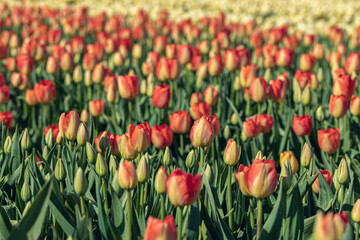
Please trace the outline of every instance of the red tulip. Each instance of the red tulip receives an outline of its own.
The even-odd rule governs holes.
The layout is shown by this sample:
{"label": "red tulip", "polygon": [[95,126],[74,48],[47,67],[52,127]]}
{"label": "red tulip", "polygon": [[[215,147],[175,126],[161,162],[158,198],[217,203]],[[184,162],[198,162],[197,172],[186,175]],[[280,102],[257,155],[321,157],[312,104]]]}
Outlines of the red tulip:
{"label": "red tulip", "polygon": [[56,93],[56,89],[52,81],[50,80],[41,80],[40,82],[35,84],[34,87],[35,96],[36,100],[38,103],[47,104],[51,103],[55,97]]}
{"label": "red tulip", "polygon": [[191,129],[190,134],[190,139],[192,143],[195,148],[200,147],[204,148],[208,146],[213,142],[215,135],[214,126],[213,128],[212,119],[208,116],[202,116],[201,118],[195,121]]}
{"label": "red tulip", "polygon": [[162,109],[167,107],[169,103],[171,95],[170,91],[170,87],[168,85],[160,84],[154,88],[154,91],[152,97],[152,103],[154,106],[159,108]]}
{"label": "red tulip", "polygon": [[345,69],[348,74],[354,74],[352,73],[359,74],[360,70],[360,53],[350,53],[347,58],[345,65]]}
{"label": "red tulip", "polygon": [[218,91],[214,88],[215,87],[211,85],[205,89],[203,95],[204,93],[205,101],[212,106],[215,105],[218,99],[219,93],[218,95]]}
{"label": "red tulip", "polygon": [[30,106],[34,106],[38,104],[38,102],[36,98],[36,94],[34,89],[28,89],[25,94],[25,99],[26,103]]}
{"label": "red tulip", "polygon": [[315,57],[309,54],[305,53],[301,55],[300,60],[300,69],[307,72],[311,71],[314,66],[315,62]]}
{"label": "red tulip", "polygon": [[353,114],[355,116],[360,116],[360,97],[355,95],[353,96],[352,97],[350,103],[350,110],[351,114]]}
{"label": "red tulip", "polygon": [[265,114],[258,115],[254,115],[254,120],[257,126],[262,130],[259,131],[265,134],[271,131],[272,127],[273,127],[274,123],[273,119],[271,115],[267,115],[264,113]]}
{"label": "red tulip", "polygon": [[98,99],[94,99],[96,100],[89,101],[89,110],[92,116],[95,117],[99,117],[103,115],[105,111],[105,101]]}
{"label": "red tulip", "polygon": [[16,59],[12,57],[8,57],[6,60],[6,61],[5,65],[7,70],[10,72],[12,72],[16,70]]}
{"label": "red tulip", "polygon": [[177,207],[182,207],[193,204],[199,196],[202,184],[202,177],[199,173],[194,176],[189,173],[185,173],[180,169],[178,168],[171,172],[166,184],[167,192],[169,199],[172,204]]}
{"label": "red tulip", "polygon": [[7,129],[10,129],[13,119],[13,116],[11,112],[7,111],[5,112],[0,112],[0,122],[2,122],[2,124],[4,127],[5,125]]}
{"label": "red tulip", "polygon": [[24,74],[27,75],[29,75],[33,70],[33,61],[29,55],[27,54],[19,54],[16,59],[16,65],[19,71]]}
{"label": "red tulip", "polygon": [[211,106],[207,103],[205,101],[203,102],[199,102],[194,104],[194,105],[190,107],[190,113],[193,119],[196,120],[200,118],[205,115],[210,115],[211,111]]}
{"label": "red tulip", "polygon": [[148,219],[147,224],[144,235],[144,240],[162,240],[160,239],[169,240],[176,240],[177,238],[177,232],[175,223],[174,219],[172,215],[167,215],[164,220],[157,219],[152,216],[151,215]]}
{"label": "red tulip", "polygon": [[270,81],[270,97],[273,102],[278,103],[284,102],[286,98],[286,90],[287,92],[286,84],[283,80],[277,79]]}
{"label": "red tulip", "polygon": [[191,45],[189,44],[178,44],[177,47],[177,57],[179,61],[182,65],[184,65],[190,62],[192,58],[192,54]]}
{"label": "red tulip", "polygon": [[139,152],[143,152],[149,147],[151,138],[150,126],[149,126],[148,122],[144,122],[135,126],[131,124],[128,126],[129,130],[130,142],[132,146],[135,150]]}
{"label": "red tulip", "polygon": [[[332,184],[333,174],[326,170],[320,170],[321,173],[324,177],[327,183],[328,183],[330,187],[331,189]],[[319,194],[319,181],[317,177],[316,179],[312,185],[312,190],[317,194]],[[315,173],[316,175],[316,170]]]}
{"label": "red tulip", "polygon": [[243,127],[241,135],[244,141],[245,140],[251,138],[253,138],[259,135],[262,129],[259,126],[254,120],[249,118],[246,122],[243,122]]}
{"label": "red tulip", "polygon": [[217,77],[218,76],[222,73],[223,69],[223,66],[221,58],[219,56],[215,56],[210,58],[207,64],[207,68],[210,75]]}
{"label": "red tulip", "polygon": [[217,115],[215,114],[209,116],[211,120],[214,130],[214,133],[216,137],[220,132],[221,126],[221,125],[220,121]]}
{"label": "red tulip", "polygon": [[8,85],[1,85],[0,88],[0,104],[4,104],[5,103],[9,100],[10,96],[10,91]]}
{"label": "red tulip", "polygon": [[240,62],[240,60],[236,50],[227,49],[224,56],[224,64],[226,69],[231,72],[236,71],[234,70],[238,69]]}
{"label": "red tulip", "polygon": [[66,138],[67,139],[71,141],[76,139],[77,135],[77,133],[80,123],[79,115],[78,113],[74,111],[70,111],[68,114],[62,113],[59,120],[59,128],[60,134],[64,134]]}
{"label": "red tulip", "polygon": [[357,79],[355,76],[352,80],[350,75],[339,75],[335,80],[332,89],[334,95],[344,95],[348,101],[349,100],[350,100],[352,96],[355,92],[356,82],[357,84]]}
{"label": "red tulip", "polygon": [[298,82],[301,88],[304,89],[306,85],[307,86],[311,86],[311,73],[309,72],[305,72],[301,70],[297,69],[299,70],[296,70],[294,77]]}
{"label": "red tulip", "polygon": [[53,56],[49,56],[47,60],[46,68],[46,72],[49,74],[54,74],[58,72],[59,66],[58,68],[58,63],[57,59]]}
{"label": "red tulip", "polygon": [[194,106],[195,103],[201,102],[203,101],[203,97],[201,93],[192,93],[190,100],[190,106]]}
{"label": "red tulip", "polygon": [[329,111],[332,116],[336,118],[341,118],[346,114],[348,107],[348,103],[345,96],[343,95],[338,96],[332,95],[330,97],[329,107]]}
{"label": "red tulip", "polygon": [[294,132],[297,136],[302,137],[309,135],[312,129],[312,117],[310,116],[305,115],[299,116],[295,115],[293,119],[292,126]]}
{"label": "red tulip", "polygon": [[162,52],[164,51],[167,44],[167,37],[164,35],[159,35],[161,36],[156,36],[156,38],[155,38],[153,43],[154,49],[157,52]]}
{"label": "red tulip", "polygon": [[174,133],[182,134],[186,133],[189,129],[191,125],[191,119],[189,113],[186,111],[175,111],[174,113],[169,116],[170,124],[172,131],[176,132]]}
{"label": "red tulip", "polygon": [[82,65],[85,70],[89,70],[89,71],[93,70],[97,62],[96,55],[91,53],[86,53],[84,56]]}
{"label": "red tulip", "polygon": [[60,66],[63,71],[68,72],[72,70],[74,66],[74,62],[72,53],[65,52],[61,54],[60,62]]}
{"label": "red tulip", "polygon": [[327,128],[329,129],[323,130],[325,129],[318,130],[318,144],[320,148],[320,149],[329,154],[332,154],[336,152],[340,145],[340,133],[339,129]]}
{"label": "red tulip", "polygon": [[172,132],[170,127],[165,124],[161,125],[156,125],[151,128],[151,140],[154,146],[159,149],[163,149],[171,145],[172,144],[173,136]]}
{"label": "red tulip", "polygon": [[262,77],[258,78],[254,78],[251,83],[249,89],[250,96],[251,100],[255,102],[260,103],[264,102],[269,94],[269,88],[264,78]]}
{"label": "red tulip", "polygon": [[276,65],[280,67],[289,67],[291,64],[292,63],[294,54],[293,51],[285,47],[277,51],[275,57]]}
{"label": "red tulip", "polygon": [[58,135],[59,131],[59,126],[56,124],[51,124],[53,125],[46,126],[44,129],[44,136],[46,137],[49,130],[51,129],[52,131],[53,139],[54,137],[54,142],[56,142],[56,139]]}
{"label": "red tulip", "polygon": [[242,67],[240,74],[240,82],[242,87],[245,88],[249,88],[252,81],[257,75],[257,70],[256,65],[252,64]]}
{"label": "red tulip", "polygon": [[132,100],[136,98],[139,94],[139,84],[138,77],[136,76],[124,75],[126,76],[118,76],[118,86],[119,92],[121,97],[127,100]]}

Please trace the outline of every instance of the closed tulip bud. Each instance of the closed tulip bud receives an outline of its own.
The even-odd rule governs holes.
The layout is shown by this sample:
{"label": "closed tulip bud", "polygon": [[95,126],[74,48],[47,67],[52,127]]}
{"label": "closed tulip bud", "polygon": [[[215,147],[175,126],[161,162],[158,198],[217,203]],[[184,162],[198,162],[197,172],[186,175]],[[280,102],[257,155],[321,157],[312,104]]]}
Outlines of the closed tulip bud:
{"label": "closed tulip bud", "polygon": [[346,114],[348,107],[348,103],[345,96],[343,95],[338,96],[332,95],[330,97],[329,107],[329,111],[332,116],[336,118],[341,118]]}
{"label": "closed tulip bud", "polygon": [[57,144],[61,144],[63,139],[63,136],[60,134],[58,134],[56,138],[56,142]]}
{"label": "closed tulip bud", "polygon": [[91,74],[92,75],[90,70],[86,70],[85,73],[84,80],[84,84],[87,88],[88,87],[92,86],[93,82],[92,83],[92,78]]}
{"label": "closed tulip bud", "polygon": [[295,103],[300,103],[302,100],[302,93],[301,88],[298,82],[299,81],[293,81],[293,99]]}
{"label": "closed tulip bud", "polygon": [[63,162],[61,158],[58,158],[55,168],[55,177],[58,181],[62,181],[65,180],[65,179],[67,175]]}
{"label": "closed tulip bud", "polygon": [[223,134],[225,139],[229,139],[231,136],[231,131],[229,125],[226,125],[224,129]]}
{"label": "closed tulip bud", "polygon": [[348,74],[352,74],[353,73],[358,74],[360,71],[360,53],[350,53],[347,58],[345,65],[345,69]]}
{"label": "closed tulip bud", "polygon": [[257,103],[261,103],[265,101],[267,98],[269,94],[269,88],[264,78],[262,77],[258,78],[254,78],[251,83],[249,89],[250,96],[251,100]]}
{"label": "closed tulip bud", "polygon": [[228,165],[232,166],[236,165],[239,160],[239,151],[238,147],[236,143],[233,139],[229,139],[223,156],[224,162]]}
{"label": "closed tulip bud", "polygon": [[236,76],[234,80],[233,86],[235,91],[240,91],[242,88],[240,78],[239,76]]}
{"label": "closed tulip bud", "polygon": [[213,87],[215,86],[209,86],[209,87],[205,89],[204,94],[203,92],[205,99],[205,101],[212,106],[215,105],[218,99],[218,91]]}
{"label": "closed tulip bud", "polygon": [[360,199],[357,199],[357,200],[354,205],[352,209],[351,216],[354,222],[359,223],[360,223]]}
{"label": "closed tulip bud", "polygon": [[163,159],[163,164],[166,166],[170,166],[172,162],[172,155],[170,150],[169,147],[166,147],[164,153],[163,157],[162,161]]}
{"label": "closed tulip bud", "polygon": [[236,51],[236,50],[227,49],[225,52],[224,59],[224,64],[226,69],[231,72],[235,71],[239,66],[240,62],[239,56],[238,55]]}
{"label": "closed tulip bud", "polygon": [[284,48],[277,50],[276,54],[275,55],[275,61],[277,66],[282,67],[289,67],[291,64],[294,57],[294,52],[291,50],[285,47]]}
{"label": "closed tulip bud", "polygon": [[109,160],[109,169],[111,173],[113,173],[114,176],[116,176],[116,174],[114,174],[117,170],[118,164],[114,156],[114,155],[111,154]]}
{"label": "closed tulip bud", "polygon": [[48,131],[46,134],[45,138],[45,142],[48,147],[52,148],[52,147],[54,143],[54,137],[52,131],[52,130],[50,127]]}
{"label": "closed tulip bud", "polygon": [[48,147],[46,146],[44,146],[42,153],[42,158],[43,156],[44,160],[47,160],[49,155],[49,151],[50,152]]}
{"label": "closed tulip bud", "polygon": [[146,155],[143,155],[140,160],[137,167],[136,172],[138,180],[141,183],[145,182],[149,179],[150,175],[150,171]]}
{"label": "closed tulip bud", "polygon": [[312,95],[310,86],[306,86],[302,93],[301,98],[301,100],[304,105],[310,105],[312,102]]}
{"label": "closed tulip bud", "polygon": [[185,163],[186,167],[190,169],[194,168],[196,164],[196,160],[195,151],[193,150],[191,150],[187,156],[186,159]]}
{"label": "closed tulip bud", "polygon": [[171,88],[167,85],[161,84],[154,88],[154,91],[152,97],[152,104],[156,107],[162,109],[167,107],[170,101],[171,94],[170,89]]}
{"label": "closed tulip bud", "polygon": [[177,168],[172,172],[167,180],[166,184],[166,188],[169,199],[172,204],[177,207],[183,207],[189,205],[191,205],[198,199],[200,192],[202,184],[202,177],[199,173],[194,176],[189,173],[184,173],[181,169]]}
{"label": "closed tulip bud", "polygon": [[27,128],[25,128],[21,141],[21,148],[26,150],[30,148],[31,146],[31,141],[30,136],[28,132]]}
{"label": "closed tulip bud", "polygon": [[142,48],[140,44],[134,44],[132,48],[132,56],[137,59],[140,59],[142,56]]}
{"label": "closed tulip bud", "polygon": [[205,147],[209,146],[213,141],[215,136],[215,133],[213,125],[211,120],[210,117],[206,116],[202,116],[201,118],[195,121],[191,129],[190,134],[190,139],[192,143],[195,148],[200,147],[204,148]]}
{"label": "closed tulip bud", "polygon": [[119,186],[123,189],[128,190],[132,189],[136,187],[138,181],[136,173],[136,170],[134,165],[131,161],[126,160],[122,162],[121,162],[119,166],[118,175]]}
{"label": "closed tulip bud", "polygon": [[77,143],[82,146],[84,146],[89,139],[88,129],[87,128],[85,124],[84,123],[80,123],[77,135]]}
{"label": "closed tulip bud", "polygon": [[88,186],[88,182],[81,167],[80,166],[77,170],[74,180],[74,189],[77,194],[81,196],[82,196],[86,193]]}
{"label": "closed tulip bud", "polygon": [[337,169],[339,168],[335,169],[332,181],[333,181],[334,186],[336,191],[339,191],[338,194],[338,198],[340,203],[342,198],[343,199],[344,194],[342,190],[341,192],[340,189],[341,189],[341,185],[339,181],[338,182],[339,169]]}
{"label": "closed tulip bud", "polygon": [[89,112],[85,109],[83,109],[80,116],[80,119],[83,123],[87,123],[89,120]]}
{"label": "closed tulip bud", "polygon": [[281,103],[285,101],[286,97],[286,90],[287,92],[286,83],[280,79],[270,80],[270,97],[273,102],[277,103]]}
{"label": "closed tulip bud", "polygon": [[87,158],[89,162],[90,163],[94,163],[95,159],[96,152],[92,145],[90,144],[92,143],[86,142],[86,152]]}
{"label": "closed tulip bud", "polygon": [[105,130],[101,135],[99,140],[99,144],[98,144],[100,149],[102,150],[100,151],[104,151],[108,146],[108,134]]}
{"label": "closed tulip bud", "polygon": [[125,134],[121,135],[119,150],[122,157],[123,158],[127,160],[131,160],[135,159],[138,155],[138,151],[135,149],[131,143],[131,137],[127,131]]}
{"label": "closed tulip bud", "polygon": [[288,190],[291,186],[291,178],[290,171],[291,165],[289,159],[286,159],[281,168],[281,171],[280,176],[283,180],[285,190]]}
{"label": "closed tulip bud", "polygon": [[103,64],[100,63],[96,65],[93,70],[92,73],[91,77],[92,81],[92,82],[97,83],[99,84],[103,82],[105,77],[105,69],[103,65]]}
{"label": "closed tulip bud", "polygon": [[319,106],[316,111],[316,117],[318,121],[322,122],[324,119],[324,112],[322,106]]}
{"label": "closed tulip bud", "polygon": [[300,60],[300,69],[307,72],[311,71],[315,63],[315,57],[307,53],[305,53],[301,55]]}
{"label": "closed tulip bud", "polygon": [[216,56],[210,58],[207,64],[207,68],[210,75],[217,77],[218,76],[222,73],[223,69],[223,66],[221,58],[222,57]]}
{"label": "closed tulip bud", "polygon": [[306,141],[305,143],[302,150],[300,161],[301,165],[307,168],[309,167],[313,158],[313,153],[310,147]]}
{"label": "closed tulip bud", "polygon": [[147,88],[147,81],[146,80],[142,80],[142,81],[140,85],[140,93],[144,95],[146,94]]}
{"label": "closed tulip bud", "polygon": [[67,72],[71,71],[74,65],[73,57],[71,53],[65,52],[61,55],[60,62],[60,66],[63,71]]}
{"label": "closed tulip bud", "polygon": [[336,228],[335,224],[333,220],[333,216],[332,212],[327,213],[324,217],[324,214],[320,211],[319,210],[316,216],[314,227],[314,240],[335,240],[337,239],[336,232]]}
{"label": "closed tulip bud", "polygon": [[124,75],[126,76],[118,76],[118,87],[120,95],[123,99],[128,100],[132,100],[136,98],[138,96],[139,92],[139,84],[138,77],[136,76]]}
{"label": "closed tulip bud", "polygon": [[20,193],[21,198],[24,202],[28,202],[31,198],[31,190],[29,185],[27,181],[25,180],[22,186],[21,191],[21,195]]}
{"label": "closed tulip bud", "polygon": [[75,83],[81,83],[83,79],[83,75],[81,66],[79,65],[77,65],[74,70],[73,73],[73,79]]}
{"label": "closed tulip bud", "polygon": [[89,110],[93,117],[100,117],[104,114],[105,110],[105,101],[98,99],[94,99],[96,100],[89,101]]}
{"label": "closed tulip bud", "polygon": [[53,56],[49,56],[48,60],[47,58],[46,71],[47,73],[52,75],[53,74],[57,73],[58,71],[58,67],[59,69],[57,59]]}
{"label": "closed tulip bud", "polygon": [[231,122],[233,125],[237,125],[238,123],[238,119],[236,113],[233,113],[231,116]]}
{"label": "closed tulip bud", "polygon": [[114,171],[113,177],[114,176],[112,180],[111,185],[113,189],[117,195],[120,193],[120,188],[118,180],[119,179],[115,176],[118,176],[118,172],[119,171],[115,170]]}
{"label": "closed tulip bud", "polygon": [[103,177],[107,175],[108,173],[108,166],[106,162],[104,157],[103,157],[101,153],[98,153],[95,166],[95,170],[97,174],[101,177]]}
{"label": "closed tulip bud", "polygon": [[316,77],[317,77],[319,83],[320,81],[320,83],[323,82],[324,78],[323,73],[323,69],[320,67],[318,70]]}
{"label": "closed tulip bud", "polygon": [[212,185],[213,181],[214,183],[215,177],[213,171],[210,165],[208,164],[206,164],[206,166],[205,170],[204,175],[207,179],[210,185]]}
{"label": "closed tulip bud", "polygon": [[257,69],[256,65],[252,64],[242,67],[240,74],[240,81],[242,88],[249,88],[253,79],[257,76]]}
{"label": "closed tulip bud", "polygon": [[12,141],[10,136],[7,136],[7,137],[4,144],[4,153],[6,154],[10,154],[11,152],[12,145]]}
{"label": "closed tulip bud", "polygon": [[349,172],[346,160],[344,159],[346,158],[343,158],[340,163],[338,169],[339,169],[338,178],[339,183],[343,185],[347,183],[349,179]]}
{"label": "closed tulip bud", "polygon": [[282,167],[285,161],[288,160],[291,166],[292,174],[294,174],[298,171],[299,167],[299,165],[298,161],[291,151],[285,151],[280,154],[280,167]]}
{"label": "closed tulip bud", "polygon": [[155,177],[155,181],[154,186],[156,191],[160,194],[165,194],[166,192],[166,183],[168,178],[168,174],[164,168],[162,167],[160,167],[157,172]]}
{"label": "closed tulip bud", "polygon": [[172,215],[168,215],[164,220],[158,219],[152,216],[151,215],[148,219],[147,224],[144,236],[144,240],[159,240],[163,239],[170,240],[176,240],[177,238],[177,234],[176,227],[174,219]]}

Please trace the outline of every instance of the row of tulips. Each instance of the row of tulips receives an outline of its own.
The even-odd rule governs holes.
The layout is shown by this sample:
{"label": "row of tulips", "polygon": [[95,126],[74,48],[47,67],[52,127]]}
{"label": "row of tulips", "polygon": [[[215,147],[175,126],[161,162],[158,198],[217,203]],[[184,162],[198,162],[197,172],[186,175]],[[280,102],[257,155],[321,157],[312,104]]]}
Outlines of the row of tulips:
{"label": "row of tulips", "polygon": [[171,21],[165,9],[156,19],[151,19],[146,11],[140,10],[133,16],[101,13],[95,16],[88,15],[87,8],[13,7],[0,3],[0,118],[1,124],[0,181],[0,236],[6,240],[26,236],[30,238],[133,239],[280,239],[359,239],[360,209],[359,119],[360,101],[357,76],[360,72],[359,31],[354,29],[354,36],[349,36],[339,27],[331,26],[325,34],[314,35],[299,31],[291,34],[286,25],[266,30],[253,21],[237,23],[226,20],[225,14],[205,17],[196,22],[191,20]]}

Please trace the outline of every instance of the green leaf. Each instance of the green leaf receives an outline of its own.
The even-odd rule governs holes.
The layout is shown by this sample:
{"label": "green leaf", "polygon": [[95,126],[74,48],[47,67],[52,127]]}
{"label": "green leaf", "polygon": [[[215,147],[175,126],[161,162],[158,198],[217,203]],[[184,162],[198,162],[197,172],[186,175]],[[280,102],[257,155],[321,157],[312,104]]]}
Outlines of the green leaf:
{"label": "green leaf", "polygon": [[280,183],[280,187],[279,194],[276,201],[272,211],[271,212],[267,220],[264,225],[260,235],[260,240],[271,239],[279,239],[282,227],[282,220],[284,212],[284,208],[285,196],[286,198],[283,188],[283,182],[281,179]]}
{"label": "green leaf", "polygon": [[96,184],[96,197],[98,212],[98,222],[101,234],[106,239],[110,239],[111,237],[110,225],[106,214],[102,203],[102,199],[100,195],[100,188],[98,179],[95,180]]}
{"label": "green leaf", "polygon": [[304,234],[303,239],[310,239],[310,236],[311,238],[313,232],[314,224],[316,217],[316,215],[313,216],[308,218],[307,217],[304,221]]}
{"label": "green leaf", "polygon": [[12,239],[38,239],[41,233],[46,214],[48,207],[49,200],[52,187],[52,183],[54,176],[52,175],[50,179],[40,190],[36,196],[30,208],[26,214],[16,227],[13,230],[9,238]]}
{"label": "green leaf", "polygon": [[284,239],[296,239],[301,240],[302,238],[303,233],[304,229],[304,212],[302,202],[302,198],[298,187],[297,185],[293,188],[292,192],[289,197],[287,203],[287,210],[285,228],[284,235]]}
{"label": "green leaf", "polygon": [[[303,182],[298,186],[301,198],[303,198],[316,179],[318,175],[318,173],[314,175],[309,177],[306,181]],[[306,174],[308,173],[304,173],[304,175]]]}
{"label": "green leaf", "polygon": [[327,209],[330,202],[333,198],[334,195],[333,194],[329,185],[322,174],[321,173],[319,169],[315,166],[315,169],[317,173],[319,173],[318,177],[319,185],[319,196],[317,205],[323,210],[325,211]]}
{"label": "green leaf", "polygon": [[12,231],[12,226],[10,222],[10,220],[7,214],[2,206],[0,206],[0,235],[1,239],[7,239],[10,234],[11,229]]}

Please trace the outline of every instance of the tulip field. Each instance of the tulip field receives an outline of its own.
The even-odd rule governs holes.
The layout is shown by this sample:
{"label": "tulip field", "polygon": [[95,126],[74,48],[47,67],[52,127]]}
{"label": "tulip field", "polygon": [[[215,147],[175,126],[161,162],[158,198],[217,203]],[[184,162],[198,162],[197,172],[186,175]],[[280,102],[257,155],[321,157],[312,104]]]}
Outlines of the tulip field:
{"label": "tulip field", "polygon": [[0,4],[0,239],[162,239],[171,240],[268,239],[359,240],[360,216],[360,77],[360,20],[357,16],[360,6],[348,17],[339,14],[335,21],[331,13],[348,9],[329,10],[328,22],[323,9],[309,13],[310,21],[300,24],[294,19],[286,23],[276,10],[271,14],[265,4],[259,11],[249,6],[247,19],[233,18],[238,8],[232,11],[228,1],[214,14],[214,4],[209,4],[208,14],[196,15],[197,8],[183,9],[183,19],[177,7],[166,9],[130,6],[128,11],[114,7],[103,12],[102,6],[89,7],[67,4]]}

